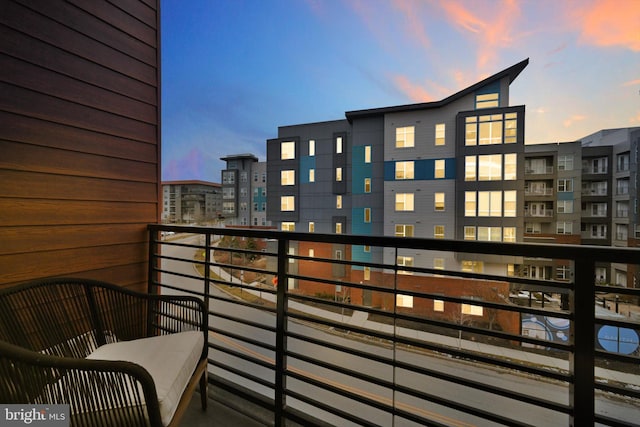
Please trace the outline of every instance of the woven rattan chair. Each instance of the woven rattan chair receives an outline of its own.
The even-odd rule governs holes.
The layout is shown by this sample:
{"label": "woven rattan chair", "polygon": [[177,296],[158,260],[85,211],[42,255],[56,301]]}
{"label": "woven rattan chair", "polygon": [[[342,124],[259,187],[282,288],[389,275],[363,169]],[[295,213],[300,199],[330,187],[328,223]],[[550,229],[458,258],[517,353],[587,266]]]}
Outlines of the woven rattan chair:
{"label": "woven rattan chair", "polygon": [[[138,293],[102,282],[80,279],[46,279],[0,290],[0,402],[27,404],[69,404],[72,426],[150,426],[177,425],[199,382],[202,408],[206,410],[207,394],[207,311],[201,299],[185,296],[156,296]],[[181,374],[186,386],[181,390],[172,390],[173,395],[160,402],[158,396],[163,394],[157,372],[153,375],[144,366],[144,349],[157,352],[151,358],[162,363],[160,375],[171,370],[166,366],[188,357],[190,362],[179,368],[190,370]],[[187,352],[180,342],[189,342],[191,354],[181,355]],[[165,407],[170,397],[174,402],[170,410]],[[133,349],[134,362],[129,360]],[[167,348],[160,352],[156,348]]]}

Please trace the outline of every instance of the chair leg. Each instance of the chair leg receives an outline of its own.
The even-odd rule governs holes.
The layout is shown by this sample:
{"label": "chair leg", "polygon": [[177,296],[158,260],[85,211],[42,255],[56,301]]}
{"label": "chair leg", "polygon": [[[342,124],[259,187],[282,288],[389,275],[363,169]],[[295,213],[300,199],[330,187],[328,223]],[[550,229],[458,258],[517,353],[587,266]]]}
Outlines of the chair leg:
{"label": "chair leg", "polygon": [[207,407],[208,397],[207,387],[208,389],[208,377],[206,368],[200,379],[200,391],[201,401],[202,411],[206,411]]}

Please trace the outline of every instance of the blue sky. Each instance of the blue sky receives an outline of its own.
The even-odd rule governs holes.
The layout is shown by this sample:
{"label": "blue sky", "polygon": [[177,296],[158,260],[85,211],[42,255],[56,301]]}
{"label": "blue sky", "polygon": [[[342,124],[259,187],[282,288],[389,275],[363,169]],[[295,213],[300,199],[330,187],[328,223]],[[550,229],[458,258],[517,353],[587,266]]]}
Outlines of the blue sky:
{"label": "blue sky", "polygon": [[346,111],[440,100],[528,57],[531,62],[510,87],[510,105],[526,105],[525,139],[527,143],[572,141],[604,128],[640,126],[640,0],[210,0],[161,0],[162,32],[162,180],[194,179],[218,182],[224,163],[219,158],[229,154],[252,153],[265,161],[266,139],[277,137],[277,126],[341,119]]}

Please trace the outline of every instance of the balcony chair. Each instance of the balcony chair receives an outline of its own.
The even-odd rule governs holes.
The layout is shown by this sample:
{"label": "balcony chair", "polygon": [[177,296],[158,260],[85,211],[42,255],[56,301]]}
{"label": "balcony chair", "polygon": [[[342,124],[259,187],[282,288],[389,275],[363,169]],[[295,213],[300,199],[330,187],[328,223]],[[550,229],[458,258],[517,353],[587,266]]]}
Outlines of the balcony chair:
{"label": "balcony chair", "polygon": [[0,402],[22,404],[69,404],[71,426],[177,426],[199,382],[202,408],[206,410],[207,396],[208,311],[200,299],[188,296],[159,296],[134,292],[107,283],[82,279],[45,279],[0,290]]}

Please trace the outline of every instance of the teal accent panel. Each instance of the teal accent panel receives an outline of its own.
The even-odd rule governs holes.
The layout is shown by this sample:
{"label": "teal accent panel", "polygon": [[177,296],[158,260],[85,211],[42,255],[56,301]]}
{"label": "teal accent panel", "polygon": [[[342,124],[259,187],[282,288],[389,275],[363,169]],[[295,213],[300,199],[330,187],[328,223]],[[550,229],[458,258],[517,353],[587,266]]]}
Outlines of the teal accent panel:
{"label": "teal accent panel", "polygon": [[483,94],[496,93],[500,93],[500,83],[499,81],[495,81],[492,83],[482,87],[475,91],[475,95]]}
{"label": "teal accent panel", "polygon": [[351,170],[352,176],[352,188],[351,190],[352,194],[364,194],[364,178],[372,178],[372,163],[364,163],[365,146],[354,146],[352,150],[353,152],[353,157]]}
{"label": "teal accent panel", "polygon": [[303,156],[300,160],[300,169],[299,174],[300,172],[299,182],[303,184],[305,183],[309,183],[309,169],[316,169],[316,161],[315,156]]}
{"label": "teal accent panel", "polygon": [[[372,235],[372,223],[364,223],[364,208],[352,208],[352,234],[357,235]],[[371,262],[372,258],[370,252],[364,252],[364,246],[358,245],[352,245],[352,261]],[[356,270],[362,270],[362,267],[355,266],[351,267]]]}

